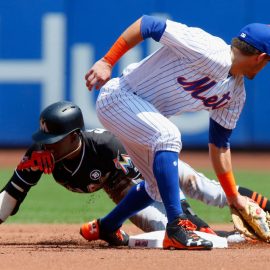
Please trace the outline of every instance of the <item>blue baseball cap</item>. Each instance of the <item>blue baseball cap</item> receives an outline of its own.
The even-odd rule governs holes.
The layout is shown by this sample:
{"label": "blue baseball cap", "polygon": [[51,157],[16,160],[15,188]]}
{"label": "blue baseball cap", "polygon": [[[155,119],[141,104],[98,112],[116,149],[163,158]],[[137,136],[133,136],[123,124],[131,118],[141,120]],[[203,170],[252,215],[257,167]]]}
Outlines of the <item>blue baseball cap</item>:
{"label": "blue baseball cap", "polygon": [[239,33],[238,38],[243,41],[254,47],[260,51],[270,55],[270,25],[258,23],[251,23],[242,28]]}

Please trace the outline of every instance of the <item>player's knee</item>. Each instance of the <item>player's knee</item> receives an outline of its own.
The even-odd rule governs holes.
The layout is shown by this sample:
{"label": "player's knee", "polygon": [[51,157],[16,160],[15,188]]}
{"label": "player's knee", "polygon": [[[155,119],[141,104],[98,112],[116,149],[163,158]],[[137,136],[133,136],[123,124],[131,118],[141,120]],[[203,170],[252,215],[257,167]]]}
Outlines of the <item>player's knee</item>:
{"label": "player's knee", "polygon": [[170,126],[164,130],[160,130],[160,132],[155,135],[156,139],[155,137],[156,145],[153,147],[155,147],[155,151],[166,150],[170,150],[176,152],[180,152],[182,148],[181,135],[177,127],[173,125],[171,126]]}

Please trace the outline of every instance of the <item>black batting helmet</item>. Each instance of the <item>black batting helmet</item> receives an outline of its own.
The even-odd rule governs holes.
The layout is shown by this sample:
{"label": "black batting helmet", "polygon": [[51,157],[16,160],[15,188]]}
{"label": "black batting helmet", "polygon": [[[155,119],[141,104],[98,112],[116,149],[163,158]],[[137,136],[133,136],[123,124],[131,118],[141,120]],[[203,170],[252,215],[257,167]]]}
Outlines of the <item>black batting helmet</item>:
{"label": "black batting helmet", "polygon": [[84,130],[84,123],[83,116],[81,110],[78,106],[71,102],[65,101],[61,101],[52,104],[47,107],[41,112],[40,117],[40,129],[32,135],[33,140],[38,143],[45,144],[52,144],[57,142],[64,138],[68,135],[74,131],[79,130]]}

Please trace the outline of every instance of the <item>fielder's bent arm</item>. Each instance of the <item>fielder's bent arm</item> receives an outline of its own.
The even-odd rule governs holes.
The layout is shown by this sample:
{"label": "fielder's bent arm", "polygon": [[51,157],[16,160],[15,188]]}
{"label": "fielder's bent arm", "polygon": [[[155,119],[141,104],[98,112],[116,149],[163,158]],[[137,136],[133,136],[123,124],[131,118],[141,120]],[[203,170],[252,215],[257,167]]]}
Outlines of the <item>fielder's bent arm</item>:
{"label": "fielder's bent arm", "polygon": [[155,41],[159,41],[166,27],[166,21],[155,17],[149,16],[143,16],[131,25],[123,32],[110,49],[103,58],[96,62],[90,69],[85,76],[86,84],[87,88],[91,91],[93,87],[100,89],[111,77],[113,67],[124,54],[133,47],[135,46],[145,39],[149,38],[153,38]]}
{"label": "fielder's bent arm", "polygon": [[141,41],[143,40],[140,33],[140,29],[141,19],[137,20],[137,21],[124,31],[124,32],[116,41],[110,49],[103,58],[102,58],[93,65],[85,75],[86,84],[87,88],[91,91],[94,86],[96,89],[100,89],[111,77],[113,67],[122,56],[130,49]]}

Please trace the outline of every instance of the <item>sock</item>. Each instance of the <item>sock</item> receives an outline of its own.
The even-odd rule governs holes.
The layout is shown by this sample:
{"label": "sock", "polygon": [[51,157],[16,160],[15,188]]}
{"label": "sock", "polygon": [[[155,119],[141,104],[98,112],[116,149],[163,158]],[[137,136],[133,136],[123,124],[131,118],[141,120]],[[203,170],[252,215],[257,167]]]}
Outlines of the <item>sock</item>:
{"label": "sock", "polygon": [[252,199],[258,203],[260,207],[266,211],[270,212],[270,201],[265,197],[261,195],[261,194],[243,187],[239,187],[238,190],[238,191],[241,195],[246,196]]}
{"label": "sock", "polygon": [[180,189],[179,185],[178,164],[178,153],[170,151],[158,151],[155,155],[153,167],[153,171],[156,179],[160,194],[165,207],[168,220],[169,223],[173,221],[183,213],[182,207],[181,207],[179,191]]}
{"label": "sock", "polygon": [[146,207],[153,203],[154,200],[148,195],[145,189],[145,182],[141,182],[130,189],[128,193],[120,202],[109,214],[104,217],[100,219],[100,224],[103,230],[110,232],[114,231],[121,227],[124,221]]}

